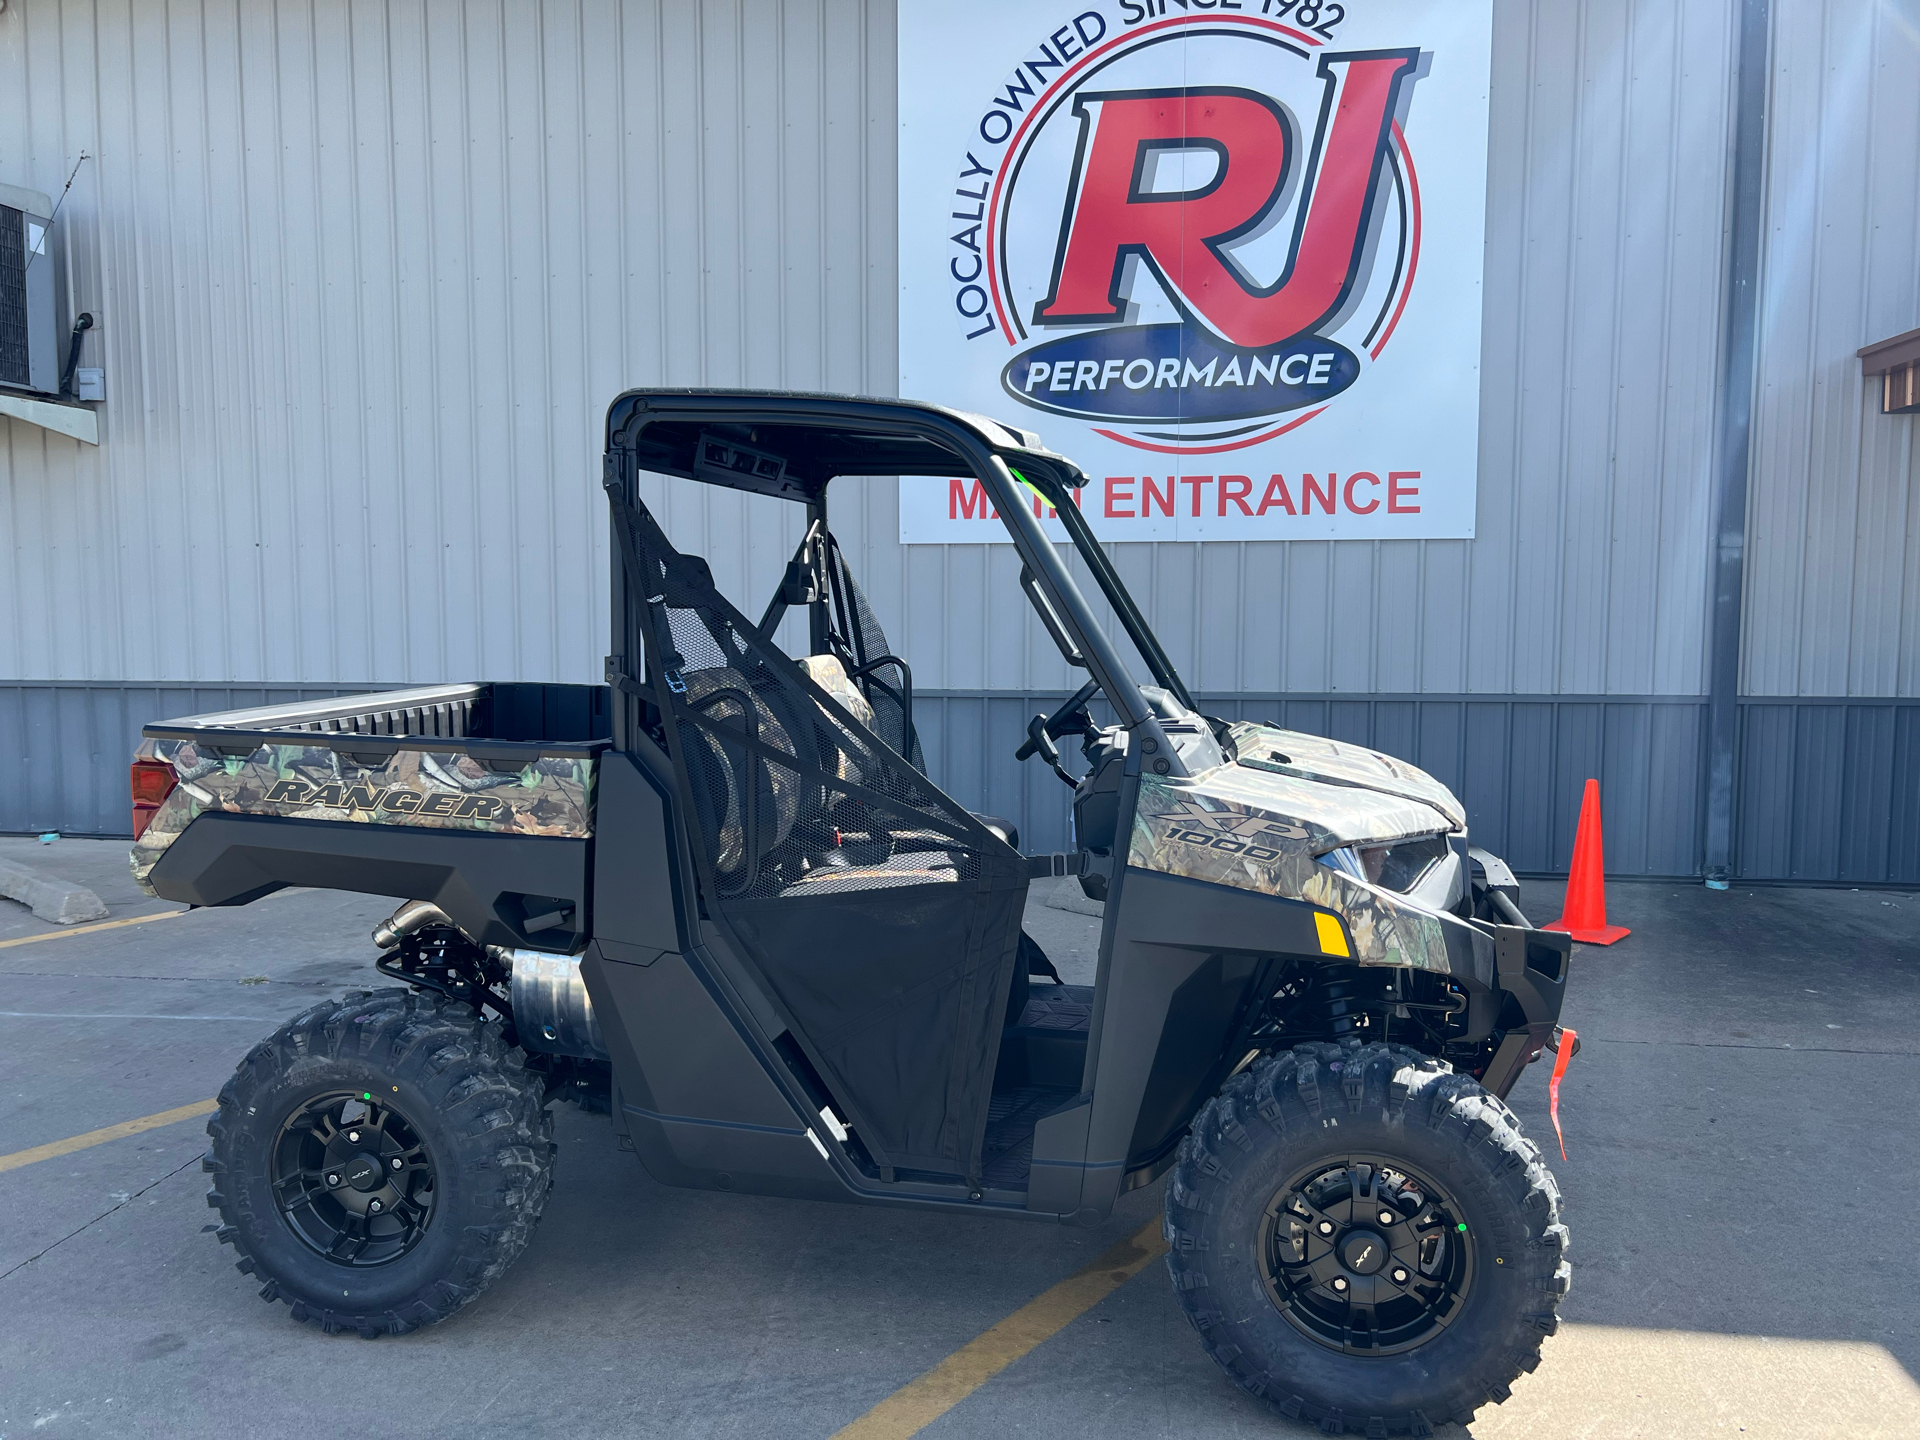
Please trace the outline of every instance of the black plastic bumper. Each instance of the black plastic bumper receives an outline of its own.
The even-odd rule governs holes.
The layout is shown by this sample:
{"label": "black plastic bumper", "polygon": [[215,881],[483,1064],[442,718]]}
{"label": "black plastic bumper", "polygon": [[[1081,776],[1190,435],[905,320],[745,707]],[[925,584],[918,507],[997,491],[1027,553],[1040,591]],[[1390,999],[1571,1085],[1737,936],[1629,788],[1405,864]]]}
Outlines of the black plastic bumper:
{"label": "black plastic bumper", "polygon": [[1494,925],[1497,987],[1518,1002],[1525,1025],[1508,1028],[1480,1080],[1489,1092],[1505,1098],[1525,1066],[1537,1059],[1552,1034],[1561,1011],[1570,965],[1572,939],[1564,933],[1514,926]]}

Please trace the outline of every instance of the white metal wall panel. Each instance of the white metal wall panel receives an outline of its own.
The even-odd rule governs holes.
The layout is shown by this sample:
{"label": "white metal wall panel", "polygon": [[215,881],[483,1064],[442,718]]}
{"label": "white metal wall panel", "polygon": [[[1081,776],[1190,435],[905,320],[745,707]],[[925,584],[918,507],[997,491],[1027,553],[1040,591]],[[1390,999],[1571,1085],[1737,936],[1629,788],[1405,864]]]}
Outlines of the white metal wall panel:
{"label": "white metal wall panel", "polygon": [[1856,349],[1920,323],[1920,0],[1821,0],[1817,3],[1776,4],[1754,458],[1751,472],[1743,692],[1771,696],[1920,696],[1920,462],[1912,417],[1880,415],[1878,381],[1863,383]]}
{"label": "white metal wall panel", "polygon": [[[299,3],[16,0],[0,18],[0,175],[59,187],[76,156],[89,153],[62,214],[73,306],[98,317],[86,360],[106,369],[105,443],[97,450],[0,420],[0,675],[53,679],[348,683],[474,677],[596,679],[606,644],[604,512],[597,481],[605,404],[630,384],[735,384],[874,391],[892,375],[892,7],[849,0],[718,3]],[[774,569],[793,539],[781,508],[680,486],[663,510],[682,543],[707,550],[723,583]]]}
{"label": "white metal wall panel", "polygon": [[[339,683],[484,677],[593,679],[604,649],[605,542],[595,479],[605,402],[632,383],[749,384],[887,392],[894,376],[894,14],[888,0],[421,3],[417,0],[17,0],[0,19],[0,178],[56,191],[77,154],[90,153],[62,215],[74,304],[101,320],[88,356],[107,370],[106,443],[96,450],[0,421],[0,675],[47,680]],[[1709,474],[1724,205],[1732,0],[1504,0],[1497,6],[1478,541],[1125,546],[1118,559],[1195,688],[1212,692],[1695,694],[1702,686]],[[1764,434],[1757,506],[1751,676],[1767,692],[1914,693],[1914,602],[1885,603],[1889,575],[1915,594],[1910,446],[1877,429],[1853,447],[1878,487],[1842,519],[1765,522],[1796,537],[1776,564],[1761,524],[1835,459],[1808,422],[1800,436]],[[1775,85],[1825,147],[1786,169],[1777,137],[1773,211],[1796,182],[1856,218],[1860,244],[1822,248],[1821,329],[1797,353],[1769,331],[1769,383],[1785,387],[1816,353],[1843,433],[1860,433],[1864,402],[1835,357],[1867,306],[1912,319],[1912,94],[1884,67],[1848,92],[1842,71]],[[1016,594],[1009,548],[900,547],[891,485],[846,486],[837,513],[879,607],[926,688],[1028,690],[1063,684],[1064,668]],[[730,588],[763,591],[792,541],[792,517],[734,496],[672,486],[665,522]],[[1902,64],[1896,4],[1782,7],[1782,72],[1864,53]],[[1844,595],[1821,592],[1838,546],[1858,576]],[[1798,294],[1775,266],[1770,308]]]}

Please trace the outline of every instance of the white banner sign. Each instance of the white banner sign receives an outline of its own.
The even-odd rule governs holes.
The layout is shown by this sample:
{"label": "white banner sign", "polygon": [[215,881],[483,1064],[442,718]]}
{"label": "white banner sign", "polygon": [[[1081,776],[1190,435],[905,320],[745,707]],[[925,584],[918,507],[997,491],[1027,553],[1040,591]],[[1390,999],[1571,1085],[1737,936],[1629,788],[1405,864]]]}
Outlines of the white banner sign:
{"label": "white banner sign", "polygon": [[[978,0],[955,6],[914,0],[899,15],[900,394],[990,415],[1033,431],[1089,474],[1079,505],[1103,540],[1470,537],[1474,533],[1491,0]],[[901,482],[902,543],[974,543],[1006,538],[976,485],[908,477]]]}

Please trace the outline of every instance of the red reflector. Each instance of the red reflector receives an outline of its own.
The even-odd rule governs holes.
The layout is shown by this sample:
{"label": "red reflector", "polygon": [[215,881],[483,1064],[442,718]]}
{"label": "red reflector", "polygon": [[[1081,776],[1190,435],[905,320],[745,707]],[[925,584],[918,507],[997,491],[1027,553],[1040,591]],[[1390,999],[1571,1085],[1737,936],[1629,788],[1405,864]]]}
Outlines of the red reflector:
{"label": "red reflector", "polygon": [[170,763],[154,760],[140,760],[132,763],[130,770],[130,783],[132,799],[137,804],[160,805],[177,785],[176,773]]}
{"label": "red reflector", "polygon": [[134,838],[139,839],[155,814],[178,783],[175,771],[169,763],[156,760],[137,760],[130,766],[130,785],[132,804],[132,827]]}
{"label": "red reflector", "polygon": [[1560,1086],[1569,1062],[1578,1046],[1577,1032],[1570,1028],[1556,1027],[1556,1041],[1557,1059],[1549,1082],[1550,1116],[1560,1144],[1563,1160],[1567,1159],[1559,1117]]}

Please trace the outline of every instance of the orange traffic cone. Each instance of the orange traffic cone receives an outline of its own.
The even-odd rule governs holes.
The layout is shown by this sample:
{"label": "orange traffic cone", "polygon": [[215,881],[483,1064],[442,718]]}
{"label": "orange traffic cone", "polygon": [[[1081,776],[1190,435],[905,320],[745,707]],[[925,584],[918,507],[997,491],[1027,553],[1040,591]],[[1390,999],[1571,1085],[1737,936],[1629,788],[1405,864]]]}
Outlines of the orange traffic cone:
{"label": "orange traffic cone", "polygon": [[1606,917],[1602,831],[1598,781],[1590,778],[1585,786],[1562,917],[1542,928],[1569,933],[1577,942],[1610,945],[1631,933],[1627,927],[1608,925]]}

